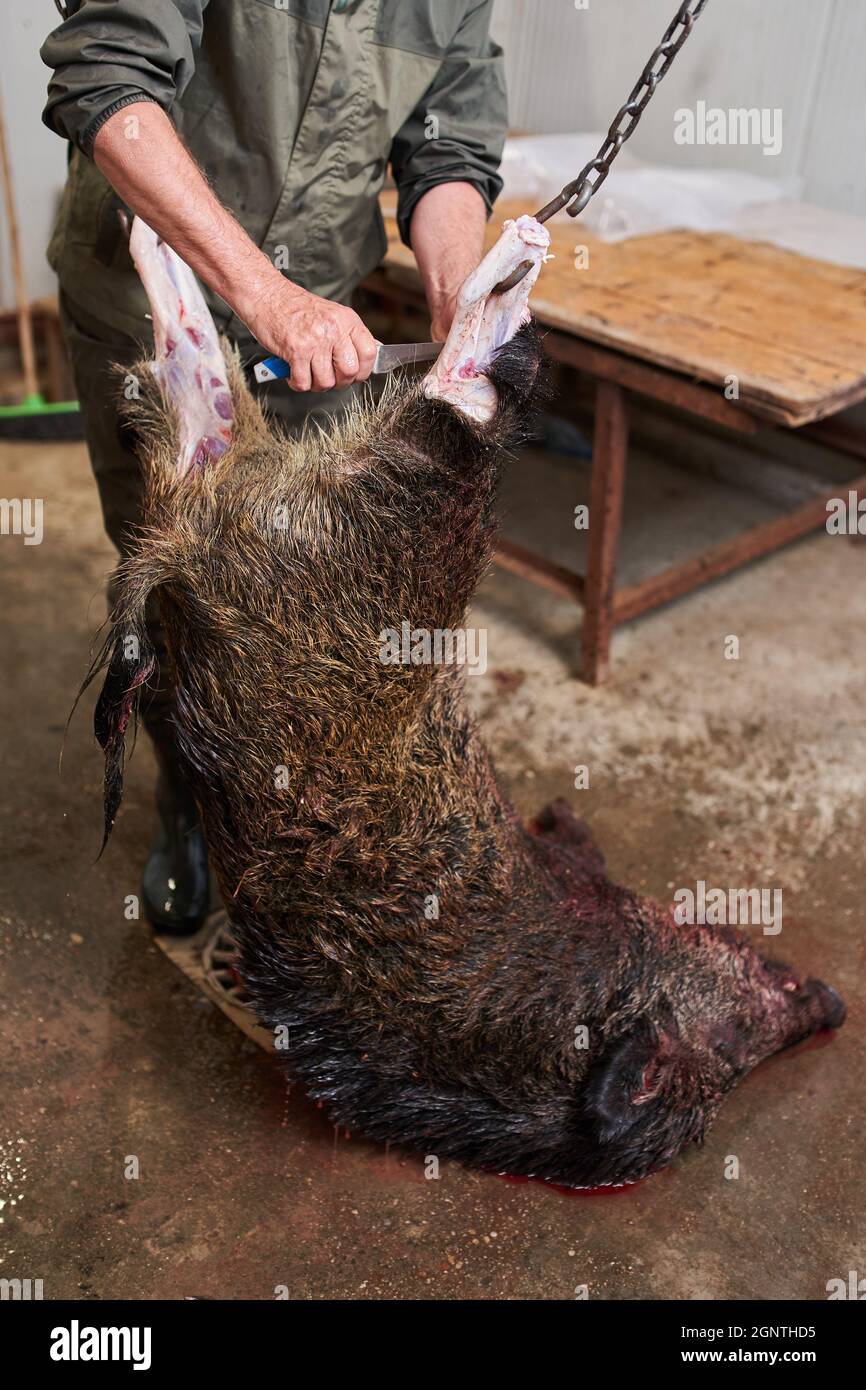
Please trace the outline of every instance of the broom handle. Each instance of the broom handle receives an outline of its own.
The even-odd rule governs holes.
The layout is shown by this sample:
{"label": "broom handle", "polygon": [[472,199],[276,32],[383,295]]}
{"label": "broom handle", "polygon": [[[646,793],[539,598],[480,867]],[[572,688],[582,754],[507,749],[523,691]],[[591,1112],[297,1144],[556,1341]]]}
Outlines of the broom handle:
{"label": "broom handle", "polygon": [[3,112],[0,107],[0,160],[2,164],[4,195],[10,230],[10,247],[13,270],[18,320],[19,343],[24,373],[26,393],[28,397],[38,394],[38,386],[30,306],[27,298],[20,244],[20,240]]}

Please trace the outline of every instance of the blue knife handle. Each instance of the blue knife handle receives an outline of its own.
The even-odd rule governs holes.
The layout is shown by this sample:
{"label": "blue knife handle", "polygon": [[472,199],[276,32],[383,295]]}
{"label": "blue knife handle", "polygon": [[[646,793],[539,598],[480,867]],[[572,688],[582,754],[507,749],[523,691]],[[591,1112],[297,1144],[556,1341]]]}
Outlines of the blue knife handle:
{"label": "blue knife handle", "polygon": [[[268,356],[255,366],[254,370],[257,380],[269,380],[273,379],[282,380],[290,377],[291,370],[289,364],[283,359],[277,356]],[[258,374],[262,367],[268,374],[262,377]]]}

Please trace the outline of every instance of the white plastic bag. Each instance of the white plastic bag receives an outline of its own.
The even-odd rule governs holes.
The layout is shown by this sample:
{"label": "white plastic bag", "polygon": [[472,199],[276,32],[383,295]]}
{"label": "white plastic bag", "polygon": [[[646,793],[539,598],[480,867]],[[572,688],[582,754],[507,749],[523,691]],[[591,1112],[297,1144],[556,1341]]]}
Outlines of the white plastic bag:
{"label": "white plastic bag", "polygon": [[[608,242],[679,228],[708,232],[719,231],[775,245],[821,260],[866,268],[866,219],[835,212],[799,201],[801,179],[775,179],[737,171],[651,165],[638,159],[624,147],[602,188],[591,200],[578,223]],[[604,135],[593,132],[513,137],[506,141],[501,170],[505,185],[502,197],[524,203],[531,212],[551,200],[596,154]],[[571,220],[563,209],[553,221]]]}

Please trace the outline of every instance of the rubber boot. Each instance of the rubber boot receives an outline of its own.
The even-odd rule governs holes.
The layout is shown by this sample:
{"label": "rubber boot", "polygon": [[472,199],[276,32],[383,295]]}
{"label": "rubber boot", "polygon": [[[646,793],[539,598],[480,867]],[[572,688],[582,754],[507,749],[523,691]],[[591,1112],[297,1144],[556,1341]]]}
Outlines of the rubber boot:
{"label": "rubber boot", "polygon": [[195,800],[175,761],[157,752],[159,771],[156,787],[157,831],[143,871],[142,884],[142,899],[146,916],[155,930],[160,933],[182,936],[195,933],[203,923],[209,909],[210,889],[206,843]]}

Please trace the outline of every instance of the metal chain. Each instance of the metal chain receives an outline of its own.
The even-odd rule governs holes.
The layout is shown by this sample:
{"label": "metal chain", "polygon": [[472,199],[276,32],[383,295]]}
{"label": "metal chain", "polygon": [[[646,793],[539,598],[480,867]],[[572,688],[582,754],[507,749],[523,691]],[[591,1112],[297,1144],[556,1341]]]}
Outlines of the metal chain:
{"label": "metal chain", "polygon": [[[535,214],[536,220],[543,223],[564,207],[572,217],[578,217],[604,182],[619,151],[635,130],[660,81],[664,78],[677,54],[691,33],[695,21],[706,7],[708,0],[684,0],[645,67],[626,102],[619,110],[596,157],[585,165],[577,177],[565,185],[559,194]],[[500,291],[511,288],[523,278],[530,263],[524,262],[495,288]]]}
{"label": "metal chain", "polygon": [[[692,30],[695,21],[705,8],[709,0],[685,0],[667,29],[660,43],[645,66],[626,102],[619,110],[596,157],[586,165],[576,179],[565,185],[560,194],[536,214],[536,220],[543,222],[567,205],[567,211],[573,218],[580,214],[606,179],[612,163],[622,146],[632,135],[659,82],[663,79]],[[598,176],[591,182],[590,176],[594,171]],[[662,65],[655,68],[661,58]]]}

